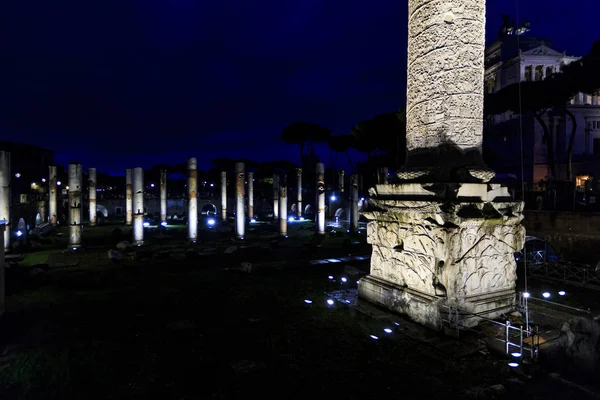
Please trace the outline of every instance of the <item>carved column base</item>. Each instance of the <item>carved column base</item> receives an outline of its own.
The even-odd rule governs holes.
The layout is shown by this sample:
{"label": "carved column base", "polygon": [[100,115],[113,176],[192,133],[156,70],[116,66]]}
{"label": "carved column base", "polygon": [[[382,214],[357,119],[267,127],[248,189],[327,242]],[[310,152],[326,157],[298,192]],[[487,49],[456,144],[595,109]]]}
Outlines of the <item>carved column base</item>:
{"label": "carved column base", "polygon": [[459,323],[467,328],[476,325],[480,319],[470,314],[480,314],[487,318],[495,318],[514,309],[516,277],[516,264],[514,253],[522,249],[526,232],[521,223],[523,203],[511,201],[507,189],[497,184],[410,184],[378,185],[370,191],[369,211],[362,213],[369,221],[367,229],[368,241],[373,247],[370,275],[359,282],[359,297],[406,315],[418,322],[436,329],[443,329],[442,319],[448,319],[448,307],[454,307],[463,313]]}

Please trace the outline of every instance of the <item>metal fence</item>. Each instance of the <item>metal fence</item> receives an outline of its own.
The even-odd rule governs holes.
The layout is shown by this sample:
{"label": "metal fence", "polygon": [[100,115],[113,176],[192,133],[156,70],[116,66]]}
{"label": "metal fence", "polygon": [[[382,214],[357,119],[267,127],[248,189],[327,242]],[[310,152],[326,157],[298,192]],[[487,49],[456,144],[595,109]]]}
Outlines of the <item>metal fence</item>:
{"label": "metal fence", "polygon": [[536,268],[531,268],[529,272],[531,276],[543,280],[554,281],[587,288],[596,290],[600,290],[600,275],[593,266],[568,262],[556,261],[558,262],[546,262],[540,265],[536,265]]}

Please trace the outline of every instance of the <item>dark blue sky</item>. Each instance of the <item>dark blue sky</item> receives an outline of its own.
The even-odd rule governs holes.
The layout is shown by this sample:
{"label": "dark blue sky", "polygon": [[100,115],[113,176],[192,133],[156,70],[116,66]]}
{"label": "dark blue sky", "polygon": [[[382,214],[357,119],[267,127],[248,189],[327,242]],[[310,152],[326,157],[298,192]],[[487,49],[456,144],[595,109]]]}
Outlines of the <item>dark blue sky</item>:
{"label": "dark blue sky", "polygon": [[[263,161],[285,158],[298,162],[298,149],[281,143],[279,137],[283,126],[300,119],[325,125],[336,134],[346,133],[357,122],[402,107],[405,100],[407,8],[405,0],[313,0],[291,1],[114,0],[92,1],[4,0],[0,6],[0,139],[35,144],[55,150],[59,164],[76,158],[103,171],[121,173],[126,167],[183,162],[190,156],[197,156],[201,168],[207,169],[215,157],[242,157]],[[598,0],[520,0],[520,16],[533,22],[530,34],[554,39],[554,49],[574,55],[584,55],[598,37]],[[517,2],[512,0],[488,0],[488,41],[494,39],[504,13],[516,16]],[[318,154],[327,162],[329,153],[321,147]]]}

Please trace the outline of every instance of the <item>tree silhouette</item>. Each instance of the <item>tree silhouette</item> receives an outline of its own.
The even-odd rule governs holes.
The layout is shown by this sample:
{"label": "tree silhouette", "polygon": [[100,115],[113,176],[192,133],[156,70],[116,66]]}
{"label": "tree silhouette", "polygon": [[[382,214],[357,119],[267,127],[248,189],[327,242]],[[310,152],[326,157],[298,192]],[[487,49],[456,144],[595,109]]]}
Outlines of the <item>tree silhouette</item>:
{"label": "tree silhouette", "polygon": [[307,155],[314,155],[314,144],[319,143],[326,142],[331,134],[330,130],[321,126],[320,125],[306,122],[294,122],[284,128],[282,133],[281,138],[285,143],[292,144],[298,146],[301,163]]}

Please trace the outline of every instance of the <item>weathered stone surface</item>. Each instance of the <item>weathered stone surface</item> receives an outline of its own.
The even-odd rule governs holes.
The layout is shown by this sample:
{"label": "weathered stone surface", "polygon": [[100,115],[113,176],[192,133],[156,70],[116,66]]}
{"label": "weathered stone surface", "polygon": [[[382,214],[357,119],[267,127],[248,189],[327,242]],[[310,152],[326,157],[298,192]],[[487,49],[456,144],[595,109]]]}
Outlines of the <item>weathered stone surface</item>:
{"label": "weathered stone surface", "polygon": [[[516,279],[516,265],[514,254],[524,246],[525,230],[521,223],[523,204],[519,202],[503,201],[482,201],[504,193],[498,185],[470,185],[466,188],[451,184],[445,189],[438,187],[430,200],[409,200],[413,195],[403,193],[423,193],[413,184],[406,184],[406,189],[399,185],[380,185],[371,190],[370,211],[363,213],[369,220],[367,227],[367,241],[373,246],[370,277],[391,284],[395,288],[383,291],[397,300],[385,299],[398,311],[406,313],[418,321],[439,328],[440,316],[418,316],[413,313],[422,312],[439,312],[432,304],[444,304],[458,307],[465,312],[483,312],[503,307],[502,313],[511,310],[514,300],[514,291]],[[407,308],[402,304],[420,295],[429,306]],[[454,193],[451,198],[462,191],[469,200],[448,199],[447,193]],[[367,299],[373,295],[377,282],[371,281],[369,292],[361,291]],[[389,294],[408,289],[413,294]],[[382,199],[377,198],[380,190],[383,194]],[[428,191],[427,185],[423,185],[423,190]],[[364,285],[362,279],[359,289]]]}

